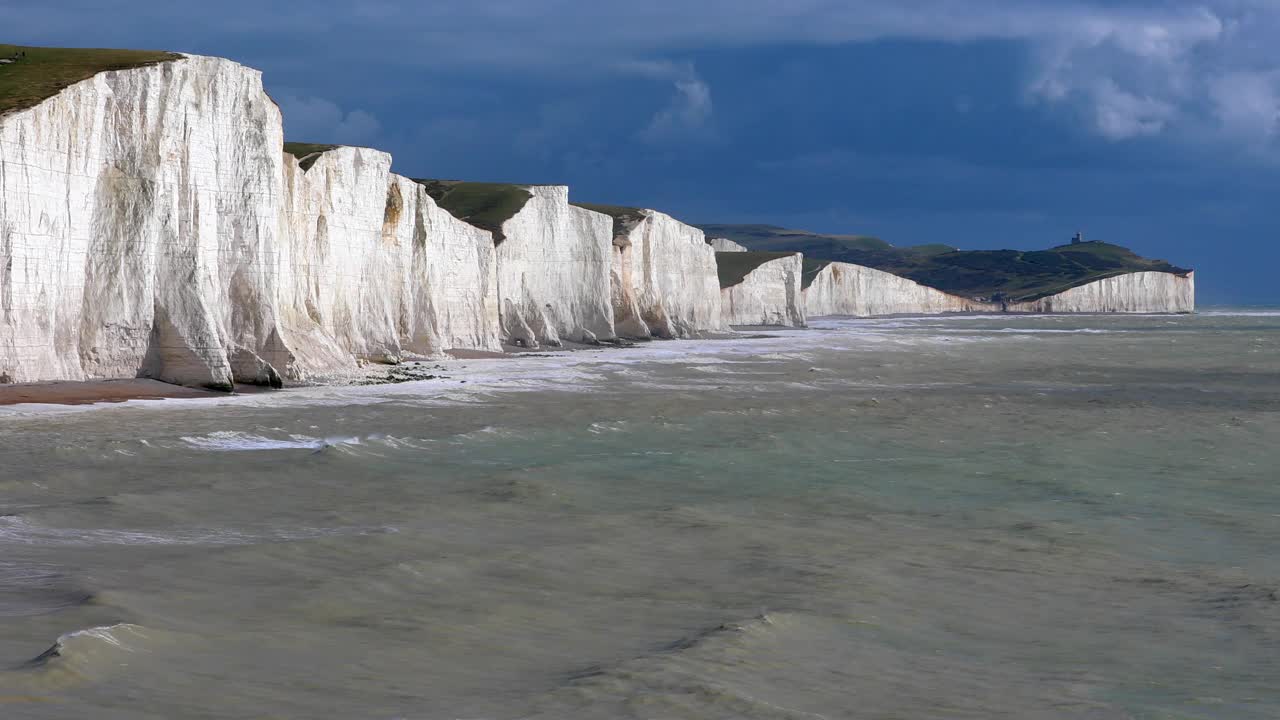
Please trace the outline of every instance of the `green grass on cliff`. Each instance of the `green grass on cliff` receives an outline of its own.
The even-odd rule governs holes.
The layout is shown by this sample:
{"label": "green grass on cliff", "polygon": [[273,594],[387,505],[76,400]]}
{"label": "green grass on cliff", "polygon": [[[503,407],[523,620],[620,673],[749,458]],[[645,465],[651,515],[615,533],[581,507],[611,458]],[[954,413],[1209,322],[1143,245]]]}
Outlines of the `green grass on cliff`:
{"label": "green grass on cliff", "polygon": [[805,254],[804,286],[808,285],[825,264],[835,261],[857,264],[896,274],[937,289],[963,297],[1015,301],[1030,301],[1098,280],[1132,272],[1153,271],[1184,275],[1190,271],[1161,260],[1144,258],[1121,246],[1095,241],[1069,244],[1038,251],[999,250],[985,251],[962,251],[940,244],[898,248],[876,238],[845,235],[825,235],[764,225],[701,225],[710,237],[726,237],[756,251],[799,251]]}
{"label": "green grass on cliff", "polygon": [[[768,225],[740,225],[705,224],[696,226],[705,231],[707,238],[727,238],[745,246],[754,251],[770,252],[795,251],[811,254],[840,252],[844,250],[865,251],[880,251],[893,248],[888,242],[872,236],[852,235],[829,235]],[[947,250],[955,249],[943,246]]]}
{"label": "green grass on cliff", "polygon": [[626,234],[633,227],[644,219],[644,215],[641,209],[621,206],[576,202],[572,202],[569,204],[585,209],[610,216],[613,220],[613,234],[615,238]]}
{"label": "green grass on cliff", "polygon": [[765,263],[770,261],[795,255],[795,252],[716,252],[716,261],[720,285],[722,289],[736,285],[742,282],[749,273]]}
{"label": "green grass on cliff", "polygon": [[16,54],[20,56],[11,63],[0,63],[0,114],[29,108],[55,95],[69,86],[102,72],[134,68],[179,59],[182,55],[160,51],[76,48],[48,48],[0,44],[0,60],[13,59]]}
{"label": "green grass on cliff", "polygon": [[443,208],[459,219],[491,232],[497,244],[506,239],[502,229],[503,224],[521,210],[532,196],[525,186],[510,184],[427,179],[413,179],[423,186],[431,197]]}
{"label": "green grass on cliff", "polygon": [[950,293],[969,297],[1013,301],[1032,301],[1098,280],[1134,272],[1155,271],[1185,276],[1191,270],[1172,265],[1164,260],[1144,258],[1123,247],[1098,241],[1059,246],[1039,251],[1008,250],[953,252],[910,258],[905,262],[880,268]]}
{"label": "green grass on cliff", "polygon": [[807,289],[815,280],[818,273],[833,261],[813,258],[806,255],[803,259],[802,264],[802,289]]}
{"label": "green grass on cliff", "polygon": [[293,142],[285,142],[284,151],[292,155],[299,160],[299,166],[304,171],[309,170],[323,153],[341,147],[337,145]]}

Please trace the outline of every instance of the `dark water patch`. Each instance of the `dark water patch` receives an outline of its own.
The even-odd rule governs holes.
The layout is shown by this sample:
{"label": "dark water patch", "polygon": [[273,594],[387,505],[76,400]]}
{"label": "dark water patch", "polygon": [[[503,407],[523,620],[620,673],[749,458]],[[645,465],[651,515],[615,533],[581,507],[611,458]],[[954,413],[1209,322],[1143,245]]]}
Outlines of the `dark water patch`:
{"label": "dark water patch", "polygon": [[30,670],[40,668],[45,666],[52,661],[62,657],[63,649],[61,642],[56,642],[40,654],[32,658],[21,663],[13,669],[18,670]]}
{"label": "dark water patch", "polygon": [[54,565],[30,562],[17,562],[0,560],[0,617],[30,617],[88,605],[94,602],[96,594],[84,588],[72,577]]}
{"label": "dark water patch", "polygon": [[1251,582],[1218,590],[1212,591],[1198,602],[1202,612],[1210,617],[1226,622],[1235,623],[1245,623],[1251,626],[1268,626],[1272,632],[1280,633],[1280,626],[1274,625],[1275,621],[1280,620],[1280,590],[1276,586],[1258,585]]}

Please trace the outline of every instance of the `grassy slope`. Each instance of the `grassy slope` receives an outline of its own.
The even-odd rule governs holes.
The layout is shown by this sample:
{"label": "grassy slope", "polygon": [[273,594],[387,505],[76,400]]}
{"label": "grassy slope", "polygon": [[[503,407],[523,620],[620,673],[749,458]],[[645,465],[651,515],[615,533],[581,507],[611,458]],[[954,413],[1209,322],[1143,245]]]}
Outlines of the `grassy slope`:
{"label": "grassy slope", "polygon": [[285,142],[284,151],[292,155],[300,161],[299,166],[304,171],[309,170],[322,153],[338,148],[338,145],[292,142]]}
{"label": "grassy slope", "polygon": [[819,272],[833,261],[814,258],[805,255],[802,262],[802,289],[807,289],[813,282]]}
{"label": "grassy slope", "polygon": [[72,48],[47,48],[0,44],[0,59],[10,58],[16,53],[25,52],[27,56],[11,64],[0,64],[0,114],[32,107],[69,86],[105,71],[128,69],[179,59],[179,54],[158,51]]}
{"label": "grassy slope", "polygon": [[716,252],[716,261],[721,289],[736,285],[742,282],[749,273],[768,261],[793,256],[795,252],[751,252]]}
{"label": "grassy slope", "polygon": [[493,234],[495,243],[501,243],[505,238],[502,229],[502,224],[520,211],[533,195],[524,186],[500,183],[488,183],[427,179],[413,179],[423,186],[438,204],[460,220],[489,231]]}
{"label": "grassy slope", "polygon": [[644,216],[639,208],[577,202],[573,202],[569,204],[613,217],[613,233],[615,237],[626,234],[631,228],[642,220]]}
{"label": "grassy slope", "polygon": [[771,252],[790,251],[809,252],[800,248],[809,248],[813,250],[837,252],[843,250],[866,251],[877,251],[891,249],[891,244],[876,237],[852,235],[826,235],[800,230],[794,230],[768,225],[727,225],[707,224],[696,226],[705,231],[707,238],[727,238],[757,251]]}
{"label": "grassy slope", "polygon": [[1123,247],[1095,241],[1061,246],[1041,251],[960,251],[940,245],[897,248],[877,240],[850,236],[830,236],[765,226],[703,225],[709,236],[728,237],[754,250],[797,250],[806,254],[805,286],[827,261],[854,263],[890,272],[955,295],[978,298],[1001,298],[1012,301],[1033,300],[1104,278],[1131,272],[1155,271],[1185,274],[1189,271],[1163,261],[1143,258]]}

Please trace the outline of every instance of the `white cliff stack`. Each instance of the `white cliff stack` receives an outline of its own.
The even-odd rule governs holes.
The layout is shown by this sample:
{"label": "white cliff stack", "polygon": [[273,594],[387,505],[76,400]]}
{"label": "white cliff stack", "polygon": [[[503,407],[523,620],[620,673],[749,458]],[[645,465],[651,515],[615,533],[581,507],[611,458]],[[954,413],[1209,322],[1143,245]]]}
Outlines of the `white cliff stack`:
{"label": "white cliff stack", "polygon": [[526,186],[532,196],[520,210],[502,223],[503,238],[496,251],[502,334],[505,341],[532,349],[544,345],[559,346],[563,341],[592,342],[616,338],[609,292],[612,249],[612,217],[569,204],[566,186]]}
{"label": "white cliff stack", "polygon": [[370,149],[343,147],[323,152],[305,172],[291,155],[285,157],[286,234],[291,241],[283,244],[279,264],[281,325],[285,342],[294,357],[288,374],[298,378],[314,377],[355,365],[356,361],[395,362],[402,356],[401,328],[409,344],[425,354],[436,344],[417,327],[411,312],[403,318],[409,322],[403,327],[401,309],[412,292],[406,251],[410,247],[392,232],[384,243],[384,217],[391,210],[387,207],[391,159],[388,154]]}
{"label": "white cliff stack", "polygon": [[11,382],[142,376],[195,385],[229,389],[234,381],[271,382],[279,379],[269,368],[284,360],[275,314],[275,264],[280,242],[282,120],[278,109],[263,91],[260,73],[223,59],[189,56],[155,65],[100,74],[73,85],[33,107],[0,117],[0,378]]}
{"label": "white cliff stack", "polygon": [[831,262],[818,270],[804,290],[805,309],[808,317],[829,316],[847,316],[862,317],[897,314],[929,314],[1000,311],[1000,305],[981,302],[949,294],[893,274],[859,265],[839,262]]}
{"label": "white cliff stack", "polygon": [[188,56],[161,64],[98,74],[31,107],[0,117],[0,382],[145,377],[230,390],[234,382],[274,383],[346,374],[362,359],[386,362],[453,349],[500,350],[495,255],[491,236],[444,213],[418,184],[390,173],[390,156],[367,148],[336,148],[319,155],[307,172],[284,152],[280,111],[263,91],[260,73],[223,59]]}
{"label": "white cliff stack", "polygon": [[491,235],[457,220],[439,208],[417,183],[390,172],[391,156],[368,148],[339,147],[320,153],[306,171],[293,156],[285,156],[288,241],[281,252],[279,297],[282,332],[293,359],[286,376],[292,379],[311,380],[343,372],[364,361],[394,363],[408,358],[437,355],[446,349],[499,349],[496,310],[496,269]]}
{"label": "white cliff stack", "polygon": [[[629,337],[687,337],[736,325],[802,326],[807,316],[990,311],[998,306],[957,297],[857,264],[831,263],[817,272],[806,290],[799,253],[754,254],[730,240],[706,240],[702,232],[655,210],[631,211],[615,234],[615,216],[571,205],[564,186],[519,186],[506,219],[485,218],[479,229],[444,210],[470,206],[433,200],[432,188],[393,174],[389,154],[362,148],[328,148],[306,168],[284,152],[280,111],[263,90],[260,72],[217,58],[182,56],[153,65],[99,73],[31,107],[0,115],[0,382],[144,377],[229,390],[237,382],[271,384],[344,375],[362,361],[390,362],[457,349],[501,350],[503,340],[528,347]],[[1011,312],[1194,312],[1194,274],[1136,272],[1093,282],[1038,300],[1004,305]]]}
{"label": "white cliff stack", "polygon": [[1194,271],[1183,275],[1165,272],[1135,272],[1095,281],[1035,301],[1007,304],[1006,311],[1029,313],[1191,313],[1195,311]]}
{"label": "white cliff stack", "polygon": [[[802,327],[806,321],[802,286],[802,255],[798,253],[750,253],[729,252],[717,254],[717,262],[721,264],[722,306],[725,323],[729,325],[742,326],[764,325]],[[742,277],[727,277],[725,266],[731,262],[744,263],[751,266]]]}
{"label": "white cliff stack", "polygon": [[667,339],[692,337],[706,332],[728,330],[722,315],[722,302],[714,250],[706,241],[702,231],[655,210],[644,209],[635,211],[639,218],[621,227],[616,223],[611,277],[613,309],[616,331],[620,336],[638,338],[658,337]]}
{"label": "white cliff stack", "polygon": [[[429,351],[470,349],[501,352],[496,250],[491,233],[459,220],[438,205],[420,184],[393,173],[387,202],[386,223],[394,225],[398,241],[411,251],[410,276],[415,282],[409,308],[423,337],[435,341]],[[396,202],[404,203],[401,211],[392,210]],[[391,223],[392,215],[398,215],[397,222]]]}

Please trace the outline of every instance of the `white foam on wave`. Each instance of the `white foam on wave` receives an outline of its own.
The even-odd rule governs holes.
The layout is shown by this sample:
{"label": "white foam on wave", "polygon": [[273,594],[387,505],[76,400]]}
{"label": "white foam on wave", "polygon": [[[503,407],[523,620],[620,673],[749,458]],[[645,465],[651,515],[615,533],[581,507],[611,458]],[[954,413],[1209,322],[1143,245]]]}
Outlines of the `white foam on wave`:
{"label": "white foam on wave", "polygon": [[588,427],[588,432],[598,435],[608,433],[626,432],[630,427],[630,422],[623,420],[606,421],[591,423]]}
{"label": "white foam on wave", "polygon": [[363,441],[359,436],[340,436],[321,438],[316,438],[303,435],[292,435],[286,439],[271,438],[259,435],[235,431],[219,431],[203,436],[185,436],[180,439],[192,447],[207,451],[226,452],[270,450],[289,450],[302,449],[314,451],[345,445],[361,445]]}
{"label": "white foam on wave", "polygon": [[863,328],[868,329],[886,329],[917,328],[923,325],[942,324],[957,322],[1000,320],[1008,321],[1034,318],[1044,320],[1054,316],[1047,316],[993,314],[942,314],[938,315],[900,315],[877,317],[859,317],[831,316],[813,319],[808,322],[812,330],[839,330]]}
{"label": "white foam on wave", "polygon": [[1280,317],[1280,309],[1274,310],[1225,310],[1211,310],[1197,311],[1196,315],[1211,317]]}
{"label": "white foam on wave", "polygon": [[457,434],[452,437],[450,442],[457,443],[461,443],[471,441],[501,439],[514,437],[518,435],[513,429],[496,426],[485,426],[474,430]]}
{"label": "white foam on wave", "polygon": [[60,636],[57,641],[60,646],[64,646],[73,640],[78,638],[99,641],[115,647],[131,651],[133,649],[125,639],[125,635],[135,635],[145,637],[140,628],[135,625],[122,623],[114,625],[92,627],[74,631]]}
{"label": "white foam on wave", "polygon": [[0,517],[0,544],[40,545],[65,547],[107,545],[162,545],[179,546],[202,545],[222,546],[249,545],[267,542],[281,542],[307,540],[339,535],[368,535],[397,532],[393,526],[359,526],[328,528],[305,527],[287,528],[269,528],[255,532],[233,529],[184,528],[160,532],[155,531],[96,528],[66,528],[45,526],[20,517]]}
{"label": "white foam on wave", "polygon": [[1129,331],[1094,328],[1059,329],[1055,328],[1013,328],[971,330],[966,330],[961,332],[1030,335],[1039,334],[1121,334]]}
{"label": "white foam on wave", "polygon": [[[587,393],[624,381],[628,386],[647,387],[645,373],[628,378],[628,366],[674,364],[698,368],[719,365],[729,368],[739,363],[761,364],[816,361],[813,353],[954,347],[959,344],[1005,342],[1026,335],[1121,332],[1099,328],[1066,328],[1022,327],[1023,322],[1057,323],[1072,319],[1065,316],[988,314],[815,319],[807,329],[773,328],[736,337],[644,343],[631,347],[517,355],[495,358],[440,361],[443,378],[384,385],[341,385],[292,388],[277,392],[199,399],[140,400],[110,405],[72,406],[0,406],[0,420],[49,413],[83,412],[88,410],[152,408],[186,410],[224,406],[286,408],[328,407],[404,403],[429,407],[454,407],[486,402],[510,394],[545,391]],[[315,450],[330,446],[350,447],[351,438],[230,436],[189,438],[190,446],[209,451]],[[1007,324],[1004,328],[989,330],[963,326],[970,321],[995,319]]]}

